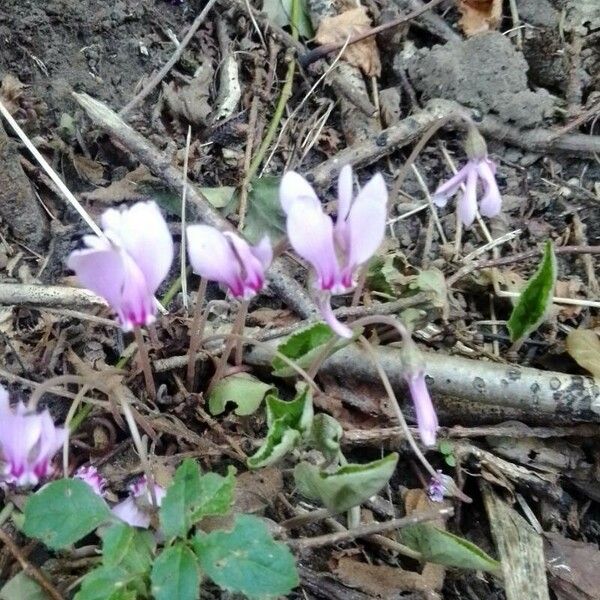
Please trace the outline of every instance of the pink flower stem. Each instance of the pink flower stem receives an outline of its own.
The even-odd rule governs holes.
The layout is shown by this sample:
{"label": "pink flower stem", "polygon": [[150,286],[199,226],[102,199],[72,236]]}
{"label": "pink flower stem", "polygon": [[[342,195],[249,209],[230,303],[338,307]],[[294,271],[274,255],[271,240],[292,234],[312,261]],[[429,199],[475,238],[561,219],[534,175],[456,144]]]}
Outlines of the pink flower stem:
{"label": "pink flower stem", "polygon": [[134,333],[135,339],[138,350],[138,359],[143,372],[147,392],[152,401],[156,399],[156,389],[151,368],[147,347],[143,337],[142,330],[138,327],[134,327]]}
{"label": "pink flower stem", "polygon": [[[247,300],[242,302],[234,325],[232,333],[239,336],[243,335],[247,316],[248,313],[249,301]],[[243,351],[243,340],[238,338],[236,341],[235,363],[236,367],[242,365]]]}
{"label": "pink flower stem", "polygon": [[358,306],[361,297],[364,290],[368,274],[368,263],[360,267],[356,286],[353,295],[351,303],[351,307],[355,307]]}
{"label": "pink flower stem", "polygon": [[196,360],[196,356],[200,347],[208,315],[208,311],[203,309],[208,280],[201,277],[196,299],[193,321],[190,330],[190,342],[188,352],[188,359],[186,379],[186,384],[188,391],[193,392],[195,387]]}

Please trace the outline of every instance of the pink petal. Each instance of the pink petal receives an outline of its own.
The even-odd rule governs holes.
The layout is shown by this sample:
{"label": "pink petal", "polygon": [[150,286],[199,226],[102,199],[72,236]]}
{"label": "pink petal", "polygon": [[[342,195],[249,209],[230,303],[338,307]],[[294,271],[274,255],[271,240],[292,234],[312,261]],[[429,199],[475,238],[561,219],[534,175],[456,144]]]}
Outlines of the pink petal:
{"label": "pink petal", "polygon": [[237,235],[229,232],[224,234],[227,239],[230,243],[236,256],[241,268],[241,278],[243,282],[243,293],[242,295],[244,299],[249,299],[256,293],[262,289],[264,282],[264,269],[262,263],[254,254],[248,243]]}
{"label": "pink petal", "polygon": [[268,269],[272,262],[273,258],[273,253],[272,246],[270,240],[268,236],[264,236],[257,245],[250,248],[251,251],[254,255],[261,263],[264,270]]}
{"label": "pink petal", "polygon": [[461,168],[456,174],[437,188],[433,195],[432,200],[435,205],[439,207],[444,207],[447,203],[448,199],[454,195],[458,190],[460,186],[465,180],[468,174],[474,167],[473,163],[470,160],[466,165]]}
{"label": "pink petal", "polygon": [[382,175],[378,173],[367,182],[354,201],[347,220],[349,243],[347,269],[352,270],[357,266],[366,262],[371,258],[383,241],[387,214],[387,202],[388,196],[386,186]]}
{"label": "pink petal", "polygon": [[243,286],[242,275],[239,261],[229,241],[222,232],[213,227],[205,225],[189,225],[187,229],[188,253],[190,262],[195,272],[206,279],[219,282],[227,285],[235,296],[243,296]]}
{"label": "pink petal", "polygon": [[30,464],[30,457],[35,447],[39,443],[43,425],[40,415],[28,415],[11,413],[5,414],[0,421],[0,453],[5,464],[4,471],[8,476],[7,480],[18,485],[36,484],[37,480]]}
{"label": "pink petal", "polygon": [[166,222],[155,202],[137,202],[128,209],[119,212],[113,209],[107,211],[103,216],[103,222],[108,236],[112,232],[119,237],[119,244],[133,259],[144,276],[150,294],[154,294],[168,273],[173,259],[173,241]]}
{"label": "pink petal", "polygon": [[107,484],[106,479],[98,472],[97,468],[92,465],[87,466],[82,466],[77,469],[73,476],[75,478],[83,481],[99,496],[103,497],[105,492],[104,491]]}
{"label": "pink petal", "polygon": [[317,303],[322,316],[325,321],[334,332],[334,333],[343,338],[349,339],[353,337],[353,333],[351,329],[342,323],[336,318],[331,306],[329,296],[327,295]]}
{"label": "pink petal", "polygon": [[344,221],[348,218],[352,202],[353,192],[353,184],[352,169],[351,165],[345,165],[341,170],[338,177],[338,195],[337,218],[337,222]]}
{"label": "pink petal", "polygon": [[289,171],[283,177],[280,184],[279,194],[281,205],[287,215],[291,207],[297,200],[307,200],[320,204],[318,198],[311,185],[300,175],[293,171]]}
{"label": "pink petal", "polygon": [[131,526],[135,527],[146,528],[150,527],[151,518],[150,514],[140,509],[137,505],[133,497],[129,497],[112,508],[112,512],[115,516]]}
{"label": "pink petal", "polygon": [[422,443],[428,447],[435,446],[437,430],[439,426],[437,416],[434,408],[426,385],[424,373],[420,373],[415,376],[408,377],[407,381],[415,409],[419,431]]}
{"label": "pink petal", "polygon": [[458,216],[464,225],[468,227],[474,222],[477,211],[477,199],[476,195],[477,191],[477,171],[473,169],[467,173],[466,187],[462,197],[459,199],[457,207]]}
{"label": "pink petal", "polygon": [[479,204],[480,213],[484,216],[489,217],[493,217],[499,214],[501,210],[502,200],[495,177],[495,165],[488,159],[484,159],[479,163],[478,170],[479,175],[482,181],[485,193]]}
{"label": "pink petal", "polygon": [[10,409],[9,394],[7,390],[0,384],[0,416],[11,412]]}
{"label": "pink petal", "polygon": [[67,438],[67,433],[66,429],[55,426],[48,411],[46,410],[39,415],[42,427],[38,445],[35,449],[31,458],[33,469],[37,477],[41,478],[48,477],[51,473],[50,463],[52,458],[63,445]]}
{"label": "pink petal", "polygon": [[289,241],[296,252],[312,265],[317,275],[317,287],[323,290],[330,290],[336,287],[340,279],[340,272],[334,244],[333,231],[333,224],[331,218],[325,215],[320,204],[316,204],[310,202],[295,202],[289,208],[287,220],[287,230]]}
{"label": "pink petal", "polygon": [[142,272],[135,261],[127,253],[123,253],[123,263],[125,275],[124,282],[121,294],[120,307],[117,309],[123,330],[128,331],[134,328],[151,324],[154,320],[156,312],[156,304],[154,300],[153,292],[148,288],[146,280]]}

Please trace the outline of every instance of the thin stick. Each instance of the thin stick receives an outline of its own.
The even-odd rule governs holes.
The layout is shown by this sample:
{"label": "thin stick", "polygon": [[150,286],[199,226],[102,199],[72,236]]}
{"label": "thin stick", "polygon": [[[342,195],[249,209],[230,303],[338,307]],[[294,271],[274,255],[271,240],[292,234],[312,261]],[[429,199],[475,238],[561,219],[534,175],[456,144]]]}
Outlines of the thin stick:
{"label": "thin stick", "polygon": [[156,389],[151,368],[147,347],[141,330],[139,327],[134,327],[134,333],[135,339],[138,350],[138,356],[143,373],[147,392],[152,400],[156,400]]}
{"label": "thin stick", "polygon": [[208,281],[201,277],[196,299],[193,321],[190,330],[190,343],[188,351],[188,359],[186,377],[186,385],[189,392],[193,391],[195,380],[195,374],[196,356],[200,347],[208,314],[208,310],[203,309]]}
{"label": "thin stick", "polygon": [[[240,307],[240,311],[236,320],[237,322],[237,330],[233,332],[237,334],[243,335],[246,319],[248,311],[249,301],[243,301]],[[236,342],[235,365],[239,367],[242,363],[243,342],[240,338]]]}
{"label": "thin stick", "polygon": [[42,587],[52,600],[66,600],[55,587],[41,570],[29,562],[19,548],[8,534],[2,529],[0,529],[0,539],[19,563],[24,573],[32,579]]}
{"label": "thin stick", "polygon": [[353,540],[359,537],[367,536],[405,527],[427,521],[431,521],[446,517],[450,517],[455,513],[452,507],[440,508],[442,509],[418,513],[405,517],[394,519],[384,522],[365,524],[351,530],[340,531],[330,534],[294,540],[288,540],[286,543],[295,549],[304,549],[336,544]]}
{"label": "thin stick", "polygon": [[183,39],[171,57],[159,71],[141,91],[124,107],[119,112],[119,116],[124,116],[131,111],[134,107],[145,99],[159,84],[177,62],[185,49],[208,14],[217,0],[209,0],[201,12],[194,21]]}
{"label": "thin stick", "polygon": [[188,128],[185,151],[182,178],[182,184],[181,221],[181,246],[180,250],[181,264],[180,276],[184,309],[188,310],[187,278],[186,273],[186,249],[187,245],[186,230],[186,217],[188,181],[187,176],[188,171],[189,155],[191,140],[191,124]]}
{"label": "thin stick", "polygon": [[63,475],[66,479],[69,475],[68,471],[69,459],[69,444],[71,431],[70,426],[72,420],[83,398],[89,390],[89,386],[83,385],[69,408],[64,425],[67,435],[63,445]]}

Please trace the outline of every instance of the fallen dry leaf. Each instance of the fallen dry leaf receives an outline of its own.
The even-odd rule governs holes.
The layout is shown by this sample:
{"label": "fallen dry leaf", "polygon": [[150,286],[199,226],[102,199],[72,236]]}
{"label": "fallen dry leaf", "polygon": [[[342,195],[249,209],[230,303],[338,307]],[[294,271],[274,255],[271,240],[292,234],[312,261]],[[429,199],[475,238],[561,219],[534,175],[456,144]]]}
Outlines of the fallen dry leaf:
{"label": "fallen dry leaf", "polygon": [[122,179],[114,181],[106,187],[100,187],[90,192],[86,192],[82,193],[82,197],[87,200],[97,201],[110,204],[116,204],[125,201],[136,201],[146,199],[148,195],[148,187],[160,181],[152,175],[146,166],[141,165],[134,170],[126,174]]}
{"label": "fallen dry leaf", "polygon": [[[333,17],[324,18],[320,24],[314,40],[320,45],[337,44],[344,44],[348,37],[364,33],[371,29],[371,21],[364,7],[358,7],[346,11]],[[379,53],[374,37],[370,37],[347,47],[342,56],[348,63],[361,69],[365,75],[379,77],[381,73],[381,65]]]}
{"label": "fallen dry leaf", "polygon": [[499,26],[502,14],[502,0],[458,0],[458,8],[461,13],[459,24],[466,36],[470,37],[479,33],[494,30]]}
{"label": "fallen dry leaf", "polygon": [[600,341],[597,334],[593,331],[584,329],[577,329],[572,331],[567,335],[566,346],[567,351],[576,362],[582,367],[592,373],[595,377],[600,378]]}

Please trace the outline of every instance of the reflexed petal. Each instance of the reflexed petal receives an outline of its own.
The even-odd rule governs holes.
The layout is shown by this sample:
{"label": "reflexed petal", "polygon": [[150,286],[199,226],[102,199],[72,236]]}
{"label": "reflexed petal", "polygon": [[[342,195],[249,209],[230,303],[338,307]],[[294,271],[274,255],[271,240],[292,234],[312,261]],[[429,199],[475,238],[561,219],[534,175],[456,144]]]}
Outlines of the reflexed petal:
{"label": "reflexed petal", "polygon": [[455,175],[437,188],[432,197],[433,203],[439,207],[444,207],[450,197],[454,195],[458,190],[460,186],[466,179],[468,174],[476,166],[470,160],[466,165],[461,168]]}
{"label": "reflexed petal", "polygon": [[82,466],[78,468],[73,477],[81,480],[88,484],[98,496],[104,496],[104,491],[107,484],[106,480],[92,464],[88,466]]}
{"label": "reflexed petal", "polygon": [[338,194],[337,217],[337,223],[344,221],[348,218],[352,202],[353,190],[353,184],[352,169],[351,165],[345,165],[340,171],[338,179]]}
{"label": "reflexed petal", "polygon": [[56,453],[63,445],[67,438],[67,432],[65,428],[56,427],[48,411],[44,410],[39,416],[42,427],[38,445],[34,452],[34,456],[31,457],[33,469],[37,477],[42,478],[49,476],[51,473],[50,464],[51,460]]}
{"label": "reflexed petal", "polygon": [[123,252],[123,262],[125,274],[120,306],[118,312],[123,330],[128,331],[134,328],[151,324],[154,320],[156,309],[153,293],[148,289],[145,277],[135,261],[127,254]]}
{"label": "reflexed petal", "polygon": [[437,430],[439,426],[437,416],[428,391],[423,372],[417,375],[408,377],[407,381],[415,409],[420,437],[423,444],[428,447],[434,446],[436,442],[436,438]]}
{"label": "reflexed petal", "polygon": [[38,415],[7,414],[0,421],[0,454],[5,465],[4,469],[8,482],[19,485],[36,484],[37,480],[34,475],[29,460],[35,447],[39,442],[42,430],[42,422]]}
{"label": "reflexed petal", "polygon": [[187,229],[188,253],[190,262],[195,272],[206,279],[219,282],[227,285],[235,296],[243,294],[243,285],[241,279],[241,268],[237,257],[229,241],[222,232],[213,227],[205,225],[189,225]]}
{"label": "reflexed petal", "polygon": [[271,264],[273,260],[273,252],[271,242],[268,236],[264,236],[257,245],[250,248],[255,257],[260,261],[264,270],[268,269]]}
{"label": "reflexed petal", "polygon": [[224,234],[229,241],[235,253],[241,268],[241,278],[243,282],[243,295],[244,299],[249,299],[262,288],[264,281],[264,270],[261,262],[254,254],[248,243],[237,235],[232,233],[226,233]]}
{"label": "reflexed petal", "polygon": [[334,332],[336,334],[341,337],[349,339],[353,337],[353,333],[351,329],[342,323],[336,318],[331,306],[329,296],[326,296],[317,303],[322,316],[325,321]]}
{"label": "reflexed petal", "polygon": [[152,519],[149,514],[138,507],[133,497],[129,497],[112,508],[112,513],[121,520],[133,527],[148,528]]}
{"label": "reflexed petal", "polygon": [[354,201],[347,220],[349,243],[346,267],[351,270],[370,259],[380,245],[384,237],[387,214],[387,189],[382,174],[375,174],[359,193]]}
{"label": "reflexed petal", "polygon": [[501,210],[502,200],[495,177],[495,165],[488,159],[483,159],[478,166],[478,170],[484,189],[484,195],[479,204],[480,213],[484,216],[489,217],[493,217],[499,214]]}
{"label": "reflexed petal", "polygon": [[477,172],[474,170],[470,170],[467,175],[466,187],[462,197],[459,199],[457,207],[458,216],[465,226],[470,226],[475,219],[477,211]]}
{"label": "reflexed petal", "polygon": [[324,214],[320,204],[317,206],[309,202],[296,202],[291,207],[288,213],[287,224],[287,232],[290,243],[296,252],[313,266],[316,272],[318,280],[317,285],[321,290],[330,290],[337,284],[340,278],[339,265],[335,250],[333,235],[333,224],[331,218]]}
{"label": "reflexed petal", "polygon": [[288,171],[283,177],[280,184],[279,194],[281,205],[286,215],[294,203],[299,200],[306,200],[315,203],[320,204],[319,200],[313,188],[304,177],[293,171]]}

